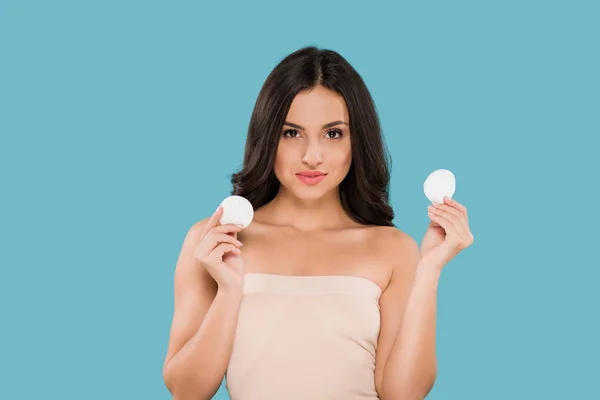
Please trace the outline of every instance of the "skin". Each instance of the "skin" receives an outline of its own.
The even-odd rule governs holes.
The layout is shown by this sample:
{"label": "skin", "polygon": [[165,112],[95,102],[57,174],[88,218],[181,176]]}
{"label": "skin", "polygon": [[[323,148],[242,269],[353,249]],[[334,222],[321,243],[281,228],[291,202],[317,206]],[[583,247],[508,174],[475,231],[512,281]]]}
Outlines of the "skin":
{"label": "skin", "polygon": [[[410,236],[394,227],[365,226],[352,221],[344,211],[338,198],[338,186],[349,170],[352,160],[349,126],[343,123],[323,129],[324,124],[336,121],[350,121],[344,98],[319,85],[310,91],[299,93],[292,103],[285,121],[302,127],[283,126],[276,156],[274,171],[281,184],[281,189],[273,201],[255,211],[253,222],[243,230],[229,227],[230,236],[243,244],[239,252],[227,254],[226,260],[244,273],[268,273],[286,275],[349,275],[363,277],[379,285],[383,292],[380,300],[381,326],[376,355],[375,386],[381,399],[423,399],[432,388],[436,374],[435,337],[435,304],[438,280],[443,266],[472,240],[464,207],[455,202],[437,208],[425,237],[423,253]],[[175,310],[167,354],[163,371],[167,386],[176,399],[212,397],[221,384],[232,349],[243,288],[235,274],[219,286],[205,268],[201,268],[194,256],[208,227],[216,226],[214,215],[195,224],[186,237],[175,272]],[[309,186],[300,181],[295,174],[307,170],[318,170],[328,174],[318,185]]]}

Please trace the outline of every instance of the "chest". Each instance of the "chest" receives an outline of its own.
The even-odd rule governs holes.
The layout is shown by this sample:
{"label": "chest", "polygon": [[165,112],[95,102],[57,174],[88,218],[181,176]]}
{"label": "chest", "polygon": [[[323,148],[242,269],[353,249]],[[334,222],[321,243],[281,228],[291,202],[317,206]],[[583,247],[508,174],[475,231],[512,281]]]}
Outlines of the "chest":
{"label": "chest", "polygon": [[373,281],[384,288],[390,275],[389,261],[375,239],[373,231],[368,229],[351,230],[333,233],[307,234],[294,234],[283,230],[255,229],[249,229],[238,235],[239,240],[244,244],[241,249],[246,273],[262,273],[301,276],[308,275],[346,275],[359,276]]}

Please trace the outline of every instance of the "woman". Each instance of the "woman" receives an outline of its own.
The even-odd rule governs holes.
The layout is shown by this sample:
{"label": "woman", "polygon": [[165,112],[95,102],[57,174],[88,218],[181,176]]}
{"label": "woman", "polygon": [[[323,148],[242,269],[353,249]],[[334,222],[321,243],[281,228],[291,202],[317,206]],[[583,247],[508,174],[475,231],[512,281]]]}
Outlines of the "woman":
{"label": "woman", "polygon": [[175,270],[175,307],[164,371],[165,383],[176,399],[210,399],[217,391],[225,376],[231,400],[356,399],[423,399],[432,388],[436,375],[435,336],[436,291],[441,268],[472,241],[465,207],[452,199],[429,209],[430,224],[419,248],[415,240],[392,224],[394,213],[388,202],[389,169],[375,105],[364,82],[347,61],[336,52],[308,46],[289,55],[269,75],[259,95],[250,122],[242,170],[232,176],[233,194],[244,196],[255,206],[254,221],[246,228],[218,224],[222,209],[189,228]]}

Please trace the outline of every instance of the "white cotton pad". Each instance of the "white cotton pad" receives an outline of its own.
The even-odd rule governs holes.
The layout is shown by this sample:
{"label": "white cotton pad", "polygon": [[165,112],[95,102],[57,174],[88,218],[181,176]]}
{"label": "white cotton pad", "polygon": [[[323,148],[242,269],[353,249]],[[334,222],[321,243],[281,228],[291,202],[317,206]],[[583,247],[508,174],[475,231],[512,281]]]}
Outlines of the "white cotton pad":
{"label": "white cotton pad", "polygon": [[243,225],[245,229],[251,222],[253,218],[254,212],[252,204],[245,198],[241,196],[234,195],[226,198],[220,203],[223,208],[223,212],[219,222],[222,224],[236,224]]}
{"label": "white cotton pad", "polygon": [[433,203],[442,204],[444,197],[452,198],[455,192],[455,176],[451,171],[444,169],[439,169],[432,172],[426,179],[424,183],[424,192],[427,198]]}

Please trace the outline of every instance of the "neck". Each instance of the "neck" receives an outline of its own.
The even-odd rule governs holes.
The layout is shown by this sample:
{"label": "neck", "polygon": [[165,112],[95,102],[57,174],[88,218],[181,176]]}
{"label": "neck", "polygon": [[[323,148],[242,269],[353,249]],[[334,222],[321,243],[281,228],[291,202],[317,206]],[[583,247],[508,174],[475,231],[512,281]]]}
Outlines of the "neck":
{"label": "neck", "polygon": [[322,197],[313,199],[302,199],[295,196],[281,187],[276,197],[268,204],[264,206],[263,212],[268,215],[265,222],[276,225],[283,226],[288,226],[298,231],[307,232],[315,232],[319,231],[339,228],[343,226],[347,226],[350,221],[343,208],[339,196],[339,190],[335,190]]}

